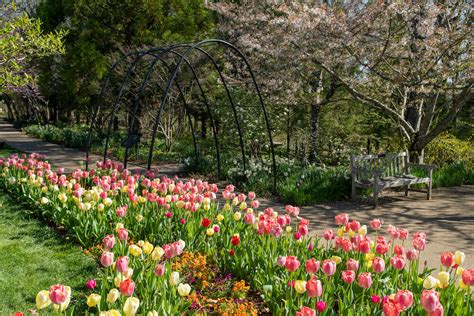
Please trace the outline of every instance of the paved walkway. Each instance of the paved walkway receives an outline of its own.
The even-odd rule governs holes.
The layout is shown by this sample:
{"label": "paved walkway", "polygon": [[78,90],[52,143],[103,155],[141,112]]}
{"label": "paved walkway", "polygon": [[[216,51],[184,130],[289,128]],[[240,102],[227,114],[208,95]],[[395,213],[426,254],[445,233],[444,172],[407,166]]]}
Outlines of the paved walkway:
{"label": "paved walkway", "polygon": [[[380,208],[374,211],[370,205],[361,203],[339,202],[328,203],[312,206],[302,207],[300,215],[311,220],[312,233],[321,234],[325,228],[334,227],[334,216],[339,213],[346,212],[353,218],[367,224],[370,219],[375,218],[383,219],[386,225],[391,224],[401,228],[408,228],[410,232],[419,231],[426,232],[428,239],[427,251],[423,254],[423,258],[427,260],[429,267],[438,268],[440,254],[444,251],[451,251],[460,250],[466,253],[466,266],[474,269],[474,186],[457,187],[437,189],[433,190],[433,198],[430,202],[425,199],[425,194],[414,192],[408,198],[401,194],[382,198]],[[70,170],[77,169],[84,160],[85,153],[80,151],[45,142],[21,133],[10,124],[0,120],[0,139],[6,139],[8,146],[27,152],[37,152],[47,155],[49,161]],[[180,170],[175,165],[159,165],[162,174],[173,175]],[[261,200],[263,207],[272,207],[276,210],[283,210],[284,204],[268,200]],[[97,161],[102,158],[92,154],[91,161]],[[140,169],[140,166],[131,165],[131,169]]]}

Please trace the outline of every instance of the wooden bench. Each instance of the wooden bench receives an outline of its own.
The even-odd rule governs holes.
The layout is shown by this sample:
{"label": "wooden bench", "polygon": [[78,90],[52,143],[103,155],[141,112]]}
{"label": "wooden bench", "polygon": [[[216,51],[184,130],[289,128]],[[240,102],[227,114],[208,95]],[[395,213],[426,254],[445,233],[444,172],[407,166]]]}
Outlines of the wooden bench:
{"label": "wooden bench", "polygon": [[[408,196],[409,190],[418,191],[414,189],[410,189],[410,185],[425,183],[427,186],[427,199],[431,200],[432,182],[432,174],[436,166],[427,164],[415,164],[409,162],[409,155],[407,151],[400,153],[390,153],[375,155],[351,155],[352,199],[355,201],[357,188],[373,188],[374,207],[377,208],[378,204],[378,197],[381,191],[386,188],[405,186],[405,195]],[[428,172],[428,177],[418,177],[410,174],[412,166],[424,169]]]}

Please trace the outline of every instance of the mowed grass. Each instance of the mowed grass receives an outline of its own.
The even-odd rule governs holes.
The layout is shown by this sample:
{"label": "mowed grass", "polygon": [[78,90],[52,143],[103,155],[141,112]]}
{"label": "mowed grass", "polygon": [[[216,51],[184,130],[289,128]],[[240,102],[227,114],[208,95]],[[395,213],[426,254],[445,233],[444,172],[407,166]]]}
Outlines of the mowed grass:
{"label": "mowed grass", "polygon": [[85,283],[87,279],[94,275],[97,266],[92,257],[84,255],[78,246],[68,241],[45,223],[35,218],[33,213],[8,196],[4,191],[0,189],[0,315],[8,315],[12,312],[19,311],[25,312],[35,307],[35,296],[40,290],[47,289],[54,284],[59,283],[71,286],[73,295],[71,301],[71,306],[80,301],[84,302],[85,294]]}

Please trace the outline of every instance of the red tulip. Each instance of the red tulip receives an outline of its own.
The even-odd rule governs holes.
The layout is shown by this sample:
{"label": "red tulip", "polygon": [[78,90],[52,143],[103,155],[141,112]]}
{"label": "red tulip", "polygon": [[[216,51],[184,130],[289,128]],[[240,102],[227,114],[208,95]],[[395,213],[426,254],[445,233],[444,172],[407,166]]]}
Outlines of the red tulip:
{"label": "red tulip", "polygon": [[342,275],[342,280],[346,283],[350,284],[351,283],[355,280],[355,272],[351,270],[345,270],[347,271],[343,271],[341,277]]}
{"label": "red tulip", "polygon": [[442,252],[440,260],[441,260],[441,264],[446,267],[450,267],[453,265],[454,261],[454,255],[450,252]]}
{"label": "red tulip", "polygon": [[318,271],[320,266],[320,262],[313,258],[306,261],[305,266],[307,273],[309,274],[313,273],[314,275]]}
{"label": "red tulip", "polygon": [[207,228],[211,223],[211,221],[207,218],[203,218],[201,222],[201,224],[202,226]]}
{"label": "red tulip", "polygon": [[127,279],[123,281],[120,284],[119,288],[122,295],[126,296],[130,296],[133,294],[135,286],[135,284],[131,279]]}

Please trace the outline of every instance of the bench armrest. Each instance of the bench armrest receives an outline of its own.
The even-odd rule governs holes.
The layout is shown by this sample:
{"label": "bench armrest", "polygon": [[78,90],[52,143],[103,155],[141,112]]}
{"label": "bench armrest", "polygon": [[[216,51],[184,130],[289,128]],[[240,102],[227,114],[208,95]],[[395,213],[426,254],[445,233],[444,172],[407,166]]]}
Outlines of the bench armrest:
{"label": "bench armrest", "polygon": [[422,168],[428,171],[433,170],[437,168],[437,166],[432,164],[424,164],[412,163],[408,163],[408,167],[413,167]]}

